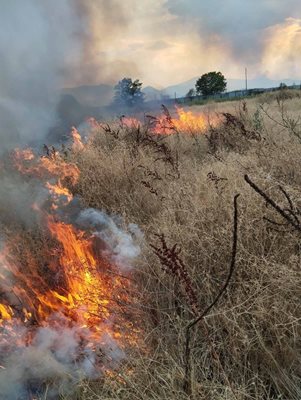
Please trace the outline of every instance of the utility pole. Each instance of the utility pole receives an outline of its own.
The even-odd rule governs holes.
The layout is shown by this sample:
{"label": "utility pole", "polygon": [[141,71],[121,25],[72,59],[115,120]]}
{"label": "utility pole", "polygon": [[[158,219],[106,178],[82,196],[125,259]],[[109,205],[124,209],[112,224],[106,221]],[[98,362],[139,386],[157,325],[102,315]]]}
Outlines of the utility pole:
{"label": "utility pole", "polygon": [[245,69],[245,84],[246,92],[248,89],[248,71],[246,67]]}

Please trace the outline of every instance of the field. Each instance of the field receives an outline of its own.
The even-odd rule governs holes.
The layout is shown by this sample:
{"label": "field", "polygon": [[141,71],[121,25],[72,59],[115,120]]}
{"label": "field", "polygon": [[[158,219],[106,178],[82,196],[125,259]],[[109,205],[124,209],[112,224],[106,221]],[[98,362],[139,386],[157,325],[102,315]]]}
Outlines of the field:
{"label": "field", "polygon": [[[139,301],[135,302],[141,321],[139,328],[144,345],[129,354],[117,373],[99,380],[80,383],[76,399],[85,400],[108,399],[223,399],[301,399],[300,340],[301,297],[300,244],[300,197],[301,175],[300,163],[301,139],[300,113],[301,99],[297,93],[281,92],[258,97],[243,103],[236,102],[206,105],[202,110],[210,116],[223,112],[219,124],[208,130],[206,135],[177,132],[159,139],[165,146],[160,148],[149,139],[147,129],[126,127],[120,131],[100,128],[86,147],[68,156],[79,166],[81,177],[73,193],[82,196],[84,206],[93,207],[122,216],[125,222],[137,224],[144,234],[142,249],[133,278],[139,294]],[[217,303],[191,330],[189,367],[185,377],[186,360],[185,355],[186,326],[213,302],[227,278],[234,255],[236,258],[234,272],[226,289]],[[233,255],[234,198],[237,194],[238,227],[237,236],[237,252]],[[266,199],[246,182],[245,174],[266,194]],[[195,106],[188,110],[199,112],[202,108]],[[177,256],[177,248],[182,250]]]}
{"label": "field", "polygon": [[[284,90],[240,102],[212,103],[176,111],[163,108],[161,117],[145,117],[145,124],[129,117],[107,123],[90,120],[90,134],[86,137],[73,128],[73,144],[59,149],[44,146],[44,156],[37,156],[29,149],[15,151],[12,158],[3,161],[3,197],[1,207],[13,206],[2,216],[1,225],[9,246],[1,254],[1,275],[4,280],[0,303],[2,339],[0,388],[13,400],[15,392],[31,399],[53,399],[74,400],[120,399],[125,400],[203,399],[210,400],[296,400],[301,398],[300,341],[301,297],[300,201],[301,179],[300,159],[301,146],[300,93]],[[101,377],[93,372],[99,362],[104,362]],[[122,343],[123,354],[109,337]],[[16,194],[6,196],[6,185]],[[135,244],[131,242],[130,231],[136,235]],[[82,380],[77,371],[86,371]]]}

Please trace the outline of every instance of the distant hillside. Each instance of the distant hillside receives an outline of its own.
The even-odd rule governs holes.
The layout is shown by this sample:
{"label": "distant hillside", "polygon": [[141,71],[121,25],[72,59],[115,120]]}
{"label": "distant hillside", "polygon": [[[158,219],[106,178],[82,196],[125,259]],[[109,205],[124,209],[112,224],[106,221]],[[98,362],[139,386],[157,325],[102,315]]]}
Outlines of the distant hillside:
{"label": "distant hillside", "polygon": [[62,94],[66,94],[71,95],[78,101],[82,104],[87,106],[91,106],[100,107],[108,105],[112,101],[114,89],[113,86],[106,84],[99,84],[101,85],[82,86],[71,88],[65,88],[62,90]]}

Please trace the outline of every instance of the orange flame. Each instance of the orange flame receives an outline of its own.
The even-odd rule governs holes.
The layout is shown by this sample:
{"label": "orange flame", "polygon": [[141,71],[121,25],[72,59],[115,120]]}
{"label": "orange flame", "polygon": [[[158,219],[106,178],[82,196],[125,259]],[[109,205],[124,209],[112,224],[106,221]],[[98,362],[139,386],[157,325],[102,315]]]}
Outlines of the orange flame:
{"label": "orange flame", "polygon": [[198,134],[204,134],[208,128],[210,124],[216,124],[218,120],[214,115],[207,116],[203,113],[194,114],[191,110],[187,111],[180,107],[176,107],[177,117],[174,118],[167,114],[162,115],[156,119],[156,122],[152,131],[157,134],[170,135],[176,133],[176,132],[189,134],[193,135]]}
{"label": "orange flame", "polygon": [[[196,113],[190,110],[186,111],[184,108],[176,107],[176,116],[174,117],[166,110],[158,117],[148,116],[148,122],[147,126],[151,132],[160,135],[171,135],[175,133],[181,133],[193,135],[204,134],[210,126],[217,125],[219,121],[217,116],[212,114]],[[130,129],[138,129],[144,125],[136,118],[123,116],[121,119],[121,126]]]}
{"label": "orange flame", "polygon": [[73,139],[73,143],[72,148],[74,151],[79,151],[83,149],[84,148],[84,144],[83,144],[81,136],[77,129],[74,127],[72,127],[71,131],[71,135]]}
{"label": "orange flame", "polygon": [[68,178],[72,185],[76,184],[79,178],[79,170],[75,164],[69,163],[62,158],[58,152],[54,152],[48,156],[44,156],[37,158],[30,149],[21,150],[17,148],[14,152],[13,157],[14,163],[18,171],[25,175],[30,176],[34,176],[39,178],[43,178],[48,177],[48,178],[55,177],[59,178],[61,180]]}
{"label": "orange flame", "polygon": [[47,182],[45,186],[47,187],[49,191],[52,195],[53,201],[53,207],[56,208],[56,204],[60,202],[61,200],[65,198],[65,201],[62,202],[63,206],[68,204],[72,201],[73,197],[72,193],[66,187],[62,186],[61,182],[59,181],[56,185],[51,183]]}
{"label": "orange flame", "polygon": [[[31,149],[15,150],[13,157],[14,164],[19,172],[45,181],[45,186],[49,191],[50,203],[40,209],[35,204],[32,208],[41,214],[46,223],[47,239],[39,252],[40,258],[30,247],[24,246],[20,255],[19,244],[22,240],[22,236],[15,233],[9,239],[6,247],[0,254],[0,271],[1,285],[0,310],[0,326],[7,333],[0,338],[0,347],[9,343],[16,346],[26,346],[26,342],[22,341],[17,333],[20,326],[31,327],[30,332],[34,331],[34,327],[62,325],[61,318],[71,326],[76,326],[81,330],[79,336],[88,343],[89,348],[95,351],[101,346],[104,334],[108,335],[116,341],[121,349],[127,344],[137,345],[137,332],[133,328],[133,324],[123,318],[123,308],[129,301],[129,294],[133,289],[127,276],[121,276],[117,267],[109,261],[105,252],[100,250],[106,245],[89,231],[85,232],[75,226],[60,219],[59,215],[64,214],[64,207],[72,201],[73,196],[70,190],[63,184],[66,180],[69,186],[75,185],[79,178],[79,171],[76,165],[68,162],[56,151],[42,157],[36,157]],[[30,333],[26,341],[31,342],[34,333]]]}
{"label": "orange flame", "polygon": [[[129,281],[121,278],[107,260],[99,258],[92,246],[95,245],[94,238],[68,224],[56,221],[49,215],[47,224],[52,236],[57,242],[59,247],[55,248],[53,254],[55,261],[50,262],[44,271],[44,276],[40,275],[37,262],[29,251],[25,251],[23,264],[19,266],[11,256],[6,260],[7,268],[17,284],[11,288],[14,297],[23,303],[22,310],[14,311],[10,306],[0,303],[0,325],[7,320],[15,319],[24,323],[29,320],[39,325],[49,324],[48,319],[56,313],[63,315],[66,319],[80,327],[89,329],[89,340],[94,340],[89,345],[96,347],[105,332],[119,341],[122,348],[124,335],[118,326],[112,327],[113,319],[118,308],[118,302],[124,303],[128,301],[126,293],[129,285]],[[56,288],[50,288],[49,280],[52,275],[57,275],[59,281]],[[11,285],[6,281],[7,287]],[[123,330],[127,329],[123,325]]]}

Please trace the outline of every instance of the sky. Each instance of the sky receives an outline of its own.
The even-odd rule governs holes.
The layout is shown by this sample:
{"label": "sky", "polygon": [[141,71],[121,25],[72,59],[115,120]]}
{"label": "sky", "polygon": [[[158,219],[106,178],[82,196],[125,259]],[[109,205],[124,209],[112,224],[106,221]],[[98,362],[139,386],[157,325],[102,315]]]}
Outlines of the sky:
{"label": "sky", "polygon": [[[88,28],[87,59],[83,61],[88,71],[94,71],[94,75],[86,74],[86,81],[92,83],[96,81],[114,81],[122,75],[137,77],[148,85],[162,87],[187,80],[212,70],[220,70],[229,78],[244,78],[244,68],[248,67],[250,78],[264,75],[271,79],[300,79],[301,51],[301,2],[297,0],[131,0],[110,1],[111,7],[104,18],[104,2],[100,0],[85,0]],[[80,72],[77,79],[82,80]]]}
{"label": "sky", "polygon": [[42,0],[0,0],[1,9],[0,20],[0,76],[1,92],[16,98],[25,95],[27,103],[33,97],[36,101],[41,93],[52,92],[53,88],[89,84],[109,83],[113,84],[124,77],[139,78],[145,86],[150,85],[161,88],[188,80],[214,70],[219,70],[228,78],[243,78],[245,66],[249,68],[249,77],[254,78],[263,75],[271,79],[301,79],[301,0]]}

